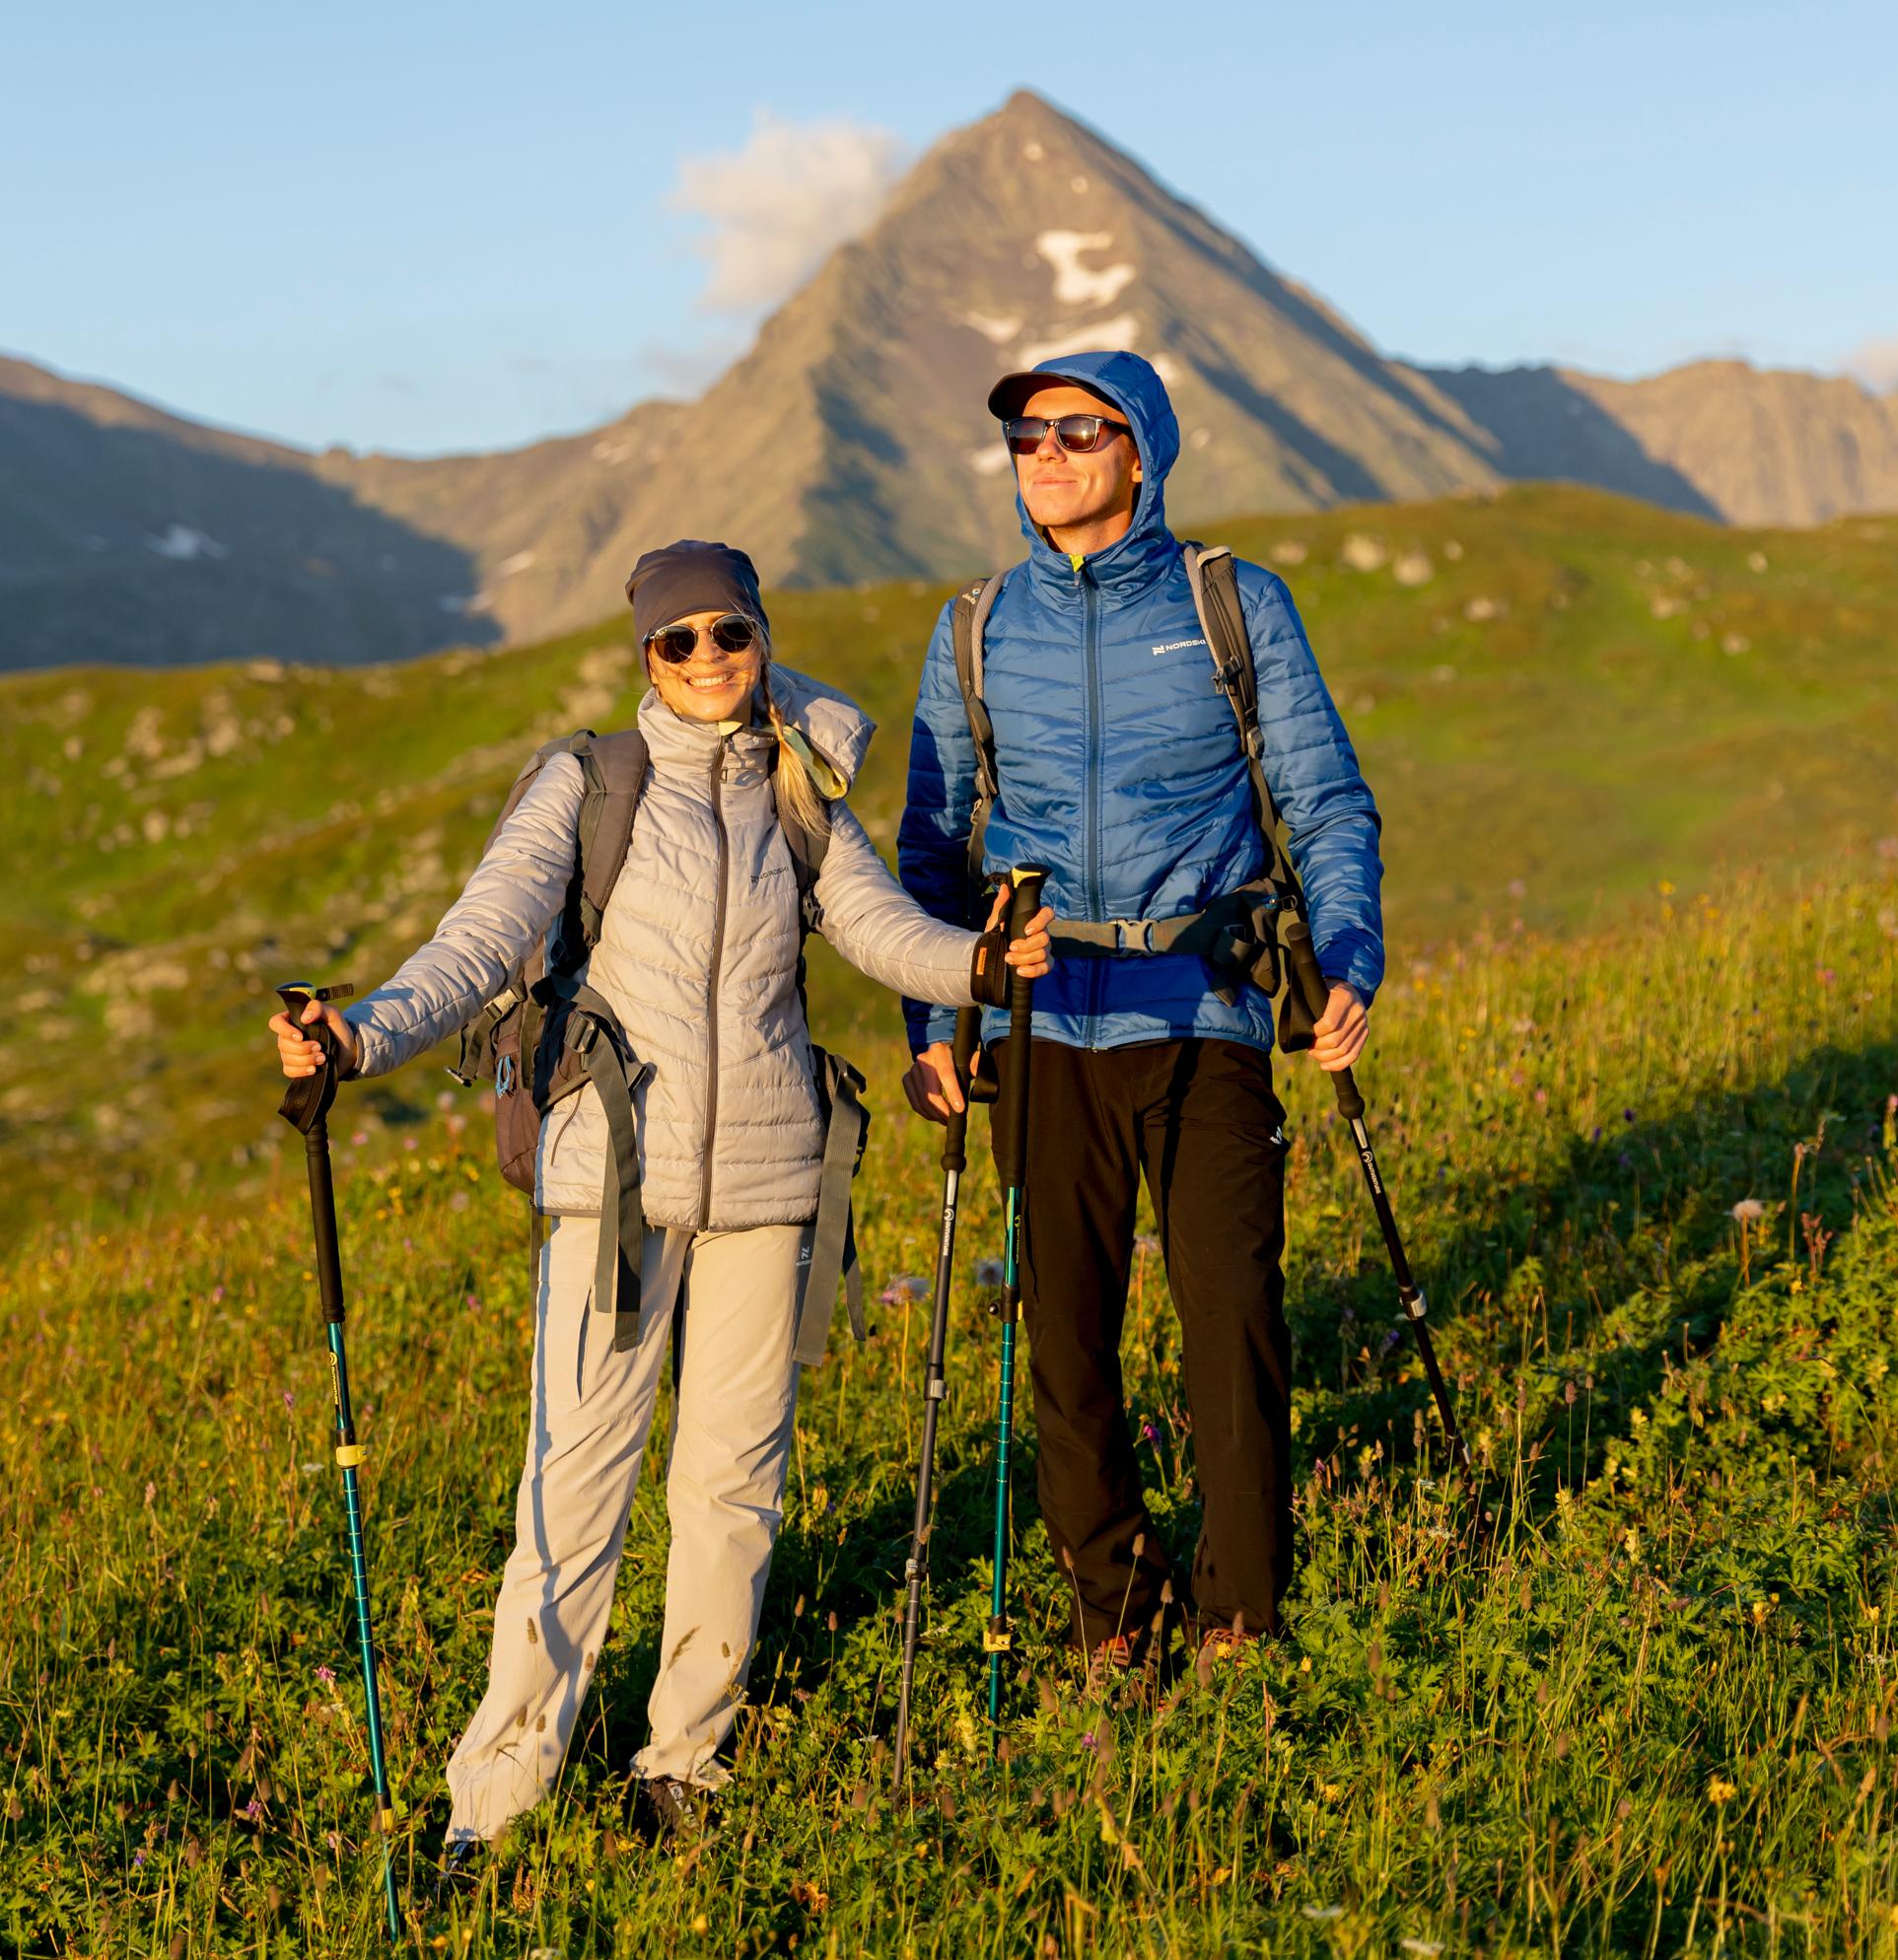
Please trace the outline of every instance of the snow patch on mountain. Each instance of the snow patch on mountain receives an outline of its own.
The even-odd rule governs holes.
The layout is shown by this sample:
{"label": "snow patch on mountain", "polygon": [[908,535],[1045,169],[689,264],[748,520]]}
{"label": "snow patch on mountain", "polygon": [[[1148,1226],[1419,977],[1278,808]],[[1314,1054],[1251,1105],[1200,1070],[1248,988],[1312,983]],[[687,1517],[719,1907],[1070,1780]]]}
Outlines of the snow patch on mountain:
{"label": "snow patch on mountain", "polygon": [[1112,234],[1050,230],[1037,235],[1035,251],[1053,267],[1055,299],[1064,306],[1109,306],[1136,276],[1136,266],[1126,261],[1098,269],[1089,269],[1080,263],[1083,253],[1106,250],[1114,244]]}
{"label": "snow patch on mountain", "polygon": [[1129,313],[1082,325],[1044,341],[1028,343],[1019,350],[1017,359],[1022,368],[1032,368],[1046,361],[1085,351],[1122,349],[1134,349],[1138,343],[1139,325],[1137,316]]}
{"label": "snow patch on mountain", "polygon": [[975,330],[995,345],[1005,345],[1020,332],[1023,322],[1019,316],[993,316],[972,311],[966,311],[954,315],[964,324]]}
{"label": "snow patch on mountain", "polygon": [[201,530],[174,520],[162,536],[147,535],[144,541],[148,549],[158,556],[179,562],[189,562],[201,557],[219,561],[229,555],[228,547]]}

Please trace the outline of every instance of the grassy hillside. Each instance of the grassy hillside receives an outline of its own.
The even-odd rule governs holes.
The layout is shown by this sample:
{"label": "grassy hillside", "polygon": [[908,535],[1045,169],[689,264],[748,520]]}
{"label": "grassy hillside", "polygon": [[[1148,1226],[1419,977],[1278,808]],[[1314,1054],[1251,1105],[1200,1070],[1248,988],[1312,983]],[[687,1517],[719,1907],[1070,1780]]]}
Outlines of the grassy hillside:
{"label": "grassy hillside", "polygon": [[[1305,1069],[1287,1070],[1300,1566],[1288,1643],[1202,1678],[1189,1669],[1158,1709],[1090,1700],[1055,1640],[1062,1583],[1024,1507],[1005,1761],[989,1769],[977,1721],[995,1346],[972,1271],[997,1245],[991,1173],[970,1175],[914,1783],[892,1798],[885,1746],[925,1325],[899,1280],[928,1266],[937,1173],[915,1126],[877,1125],[864,1187],[864,1247],[881,1305],[869,1344],[807,1378],[782,1541],[726,1821],[704,1850],[675,1858],[628,1839],[616,1775],[641,1734],[667,1549],[658,1479],[638,1496],[618,1610],[568,1779],[510,1842],[478,1899],[435,1914],[427,1869],[443,1824],[442,1761],[478,1696],[519,1462],[529,1339],[521,1223],[454,1114],[380,1162],[343,1147],[343,1231],[399,1816],[397,1847],[418,1951],[489,1954],[1286,1955],[1890,1953],[1898,1915],[1893,1454],[1898,1438],[1898,867],[1847,881],[1768,877],[1713,903],[1652,896],[1616,932],[1562,941],[1507,932],[1399,968],[1365,1074],[1387,1163],[1498,1529],[1485,1559],[1464,1550],[1472,1500],[1418,1451],[1434,1424],[1329,1099]],[[299,1193],[98,1238],[69,1227],[0,1265],[0,1336],[12,1364],[0,1425],[0,1666],[11,1744],[0,1772],[0,1944],[34,1954],[350,1956],[382,1950],[321,1352]],[[1195,1513],[1178,1335],[1152,1253],[1140,1260],[1127,1360],[1158,1520],[1175,1556],[1190,1549]],[[227,778],[289,900],[347,890],[399,918],[379,858],[302,877],[295,844],[362,834],[339,815],[305,830]],[[390,742],[339,682],[299,711],[336,721],[335,793],[372,801]],[[486,711],[438,666],[444,714],[417,727],[443,777],[432,798],[448,857],[479,821],[440,722]],[[122,889],[142,928],[184,929],[149,859]],[[195,1027],[200,1054],[250,1011],[235,974]],[[549,686],[574,668],[571,649],[521,662]],[[1313,610],[1351,616],[1329,577]]]}
{"label": "grassy hillside", "polygon": [[[8,874],[0,898],[0,979],[12,1008],[0,1029],[0,1225],[98,1198],[101,1214],[251,1175],[279,1150],[266,1056],[255,1040],[272,981],[314,973],[373,984],[429,932],[470,865],[513,768],[543,735],[625,721],[638,695],[621,616],[591,632],[528,650],[448,656],[378,669],[67,670],[0,681],[0,764],[13,788],[0,822]],[[1891,667],[1898,600],[1888,573],[1898,522],[1853,521],[1811,533],[1734,532],[1585,491],[1534,487],[1498,498],[1227,524],[1214,531],[1291,581],[1383,808],[1394,974],[1484,920],[1553,929],[1611,915],[1662,882],[1691,896],[1726,866],[1822,867],[1898,835],[1891,756],[1898,748]],[[900,587],[776,596],[772,613],[784,657],[857,692],[883,726],[856,805],[886,848],[893,840],[916,669],[942,591]],[[817,1015],[887,1082],[895,1029],[893,1007],[818,956]],[[419,1069],[359,1098],[363,1128],[413,1122],[449,1085]]]}

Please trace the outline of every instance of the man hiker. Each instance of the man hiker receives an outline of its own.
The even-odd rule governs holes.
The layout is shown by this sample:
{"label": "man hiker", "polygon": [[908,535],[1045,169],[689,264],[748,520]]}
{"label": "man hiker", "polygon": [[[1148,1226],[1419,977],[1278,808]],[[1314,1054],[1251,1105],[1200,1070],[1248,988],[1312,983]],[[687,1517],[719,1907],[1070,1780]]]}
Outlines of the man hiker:
{"label": "man hiker", "polygon": [[[1037,1430],[1039,1509],[1075,1601],[1074,1636],[1098,1665],[1133,1665],[1164,1623],[1168,1563],[1145,1503],[1123,1395],[1120,1348],[1141,1176],[1151,1192],[1181,1339],[1203,1523],[1184,1610],[1201,1643],[1275,1634],[1292,1562],[1289,1336],[1284,1311],[1283,1109],[1273,1090],[1271,999],[1191,953],[1142,953],[1146,924],[1199,912],[1261,874],[1267,854],[1237,719],[1217,681],[1181,543],[1166,527],[1162,483],[1178,453],[1178,426],[1160,375],[1141,357],[1115,350],[1069,355],[1000,380],[988,397],[1012,454],[1027,558],[1005,576],[980,630],[980,695],[991,723],[996,792],[984,838],[983,865],[1046,864],[1046,897],[1060,922],[1127,922],[1125,955],[1063,960],[1035,991],[1023,1294]],[[1235,578],[1256,675],[1263,777],[1288,832],[1329,996],[1311,1053],[1324,1069],[1349,1068],[1361,1053],[1383,965],[1377,813],[1285,584],[1264,568],[1239,562]],[[939,620],[921,677],[898,855],[902,881],[936,915],[961,924],[968,910],[978,752],[956,665],[952,601]],[[906,1002],[913,1064],[904,1082],[913,1108],[936,1121],[960,1102],[949,1046],[952,1015]]]}

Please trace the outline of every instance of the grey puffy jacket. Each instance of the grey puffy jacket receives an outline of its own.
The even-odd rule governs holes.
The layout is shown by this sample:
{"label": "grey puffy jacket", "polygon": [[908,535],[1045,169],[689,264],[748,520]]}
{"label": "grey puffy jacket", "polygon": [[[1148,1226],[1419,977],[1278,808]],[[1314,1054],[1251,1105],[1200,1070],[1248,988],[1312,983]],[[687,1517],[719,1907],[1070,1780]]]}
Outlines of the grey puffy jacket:
{"label": "grey puffy jacket", "polygon": [[[802,942],[797,872],[775,813],[769,771],[776,739],[767,728],[721,729],[680,719],[649,692],[637,716],[652,756],[627,854],[585,977],[614,1008],[633,1053],[649,1071],[636,1093],[645,1215],[652,1225],[726,1230],[810,1220],[819,1196],[822,1133],[808,1031],[795,980]],[[511,965],[538,944],[561,907],[574,867],[583,776],[573,757],[558,754],[542,769],[428,944],[345,1015],[359,1038],[361,1076],[387,1074],[444,1038],[500,990]],[[847,806],[836,802],[829,847],[813,890],[819,931],[854,965],[898,993],[950,1006],[968,1004],[975,934],[937,922],[903,891]],[[536,1201],[548,1213],[598,1213],[605,1168],[606,1127],[592,1085],[556,1106],[542,1132]],[[777,707],[848,785],[861,765],[875,727],[845,696],[774,663],[770,680]]]}

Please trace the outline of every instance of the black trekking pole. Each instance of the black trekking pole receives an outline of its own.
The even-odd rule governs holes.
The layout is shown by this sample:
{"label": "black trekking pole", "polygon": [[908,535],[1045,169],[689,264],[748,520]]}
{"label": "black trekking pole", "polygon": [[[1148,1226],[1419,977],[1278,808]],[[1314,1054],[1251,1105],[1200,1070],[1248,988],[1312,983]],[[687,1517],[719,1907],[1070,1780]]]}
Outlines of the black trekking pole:
{"label": "black trekking pole", "polygon": [[323,1060],[314,1075],[289,1082],[278,1113],[305,1137],[318,1287],[326,1328],[336,1436],[334,1454],[342,1475],[346,1523],[366,1702],[366,1724],[377,1808],[377,1827],[384,1840],[383,1875],[389,1938],[399,1940],[401,1928],[393,1861],[394,1815],[386,1761],[357,1468],[367,1453],[355,1436],[344,1339],[345,1313],[326,1119],[337,1090],[336,1046],[325,1020],[306,1026],[300,1017],[310,1001],[326,1002],[352,994],[347,984],[318,989],[301,981],[276,988],[290,1021],[323,1049]]}
{"label": "black trekking pole", "polygon": [[[1413,1276],[1365,1120],[1366,1103],[1350,1069],[1329,1073],[1338,1107],[1350,1128],[1398,1289],[1399,1302],[1412,1329],[1450,1450],[1465,1473],[1474,1474],[1471,1456],[1461,1435],[1426,1320],[1426,1300]],[[1277,934],[1291,965],[1291,984],[1297,987],[1313,1021],[1323,1015],[1331,992],[1320,971],[1306,922],[1300,911],[1289,906],[1281,912]]]}
{"label": "black trekking pole", "polygon": [[968,1006],[957,1013],[952,1047],[953,1080],[964,1098],[964,1108],[949,1114],[941,1161],[945,1172],[939,1247],[925,1391],[925,1407],[911,1550],[905,1568],[907,1586],[899,1698],[893,1747],[895,1778],[899,1783],[906,1769],[906,1746],[930,1534],[934,1460],[939,1415],[947,1391],[945,1365],[960,1175],[966,1167],[967,1105],[973,1085],[971,1063],[979,1043],[981,1009]]}
{"label": "black trekking pole", "polygon": [[[997,1136],[997,1157],[1005,1194],[1004,1295],[997,1309],[1002,1322],[993,1555],[992,1612],[983,1640],[988,1658],[988,1703],[992,1751],[998,1744],[1003,1657],[1013,1646],[1013,1632],[1005,1610],[1010,1528],[1010,1470],[1013,1440],[1015,1338],[1020,1303],[1019,1262],[1027,1176],[1027,1129],[1031,1043],[1032,981],[1012,970],[1010,978],[1010,1020],[998,1112],[1003,1117]],[[1043,866],[1019,866],[1011,872],[1012,895],[1008,933],[1011,941],[1022,936],[1040,905],[1041,886],[1048,873]]]}

